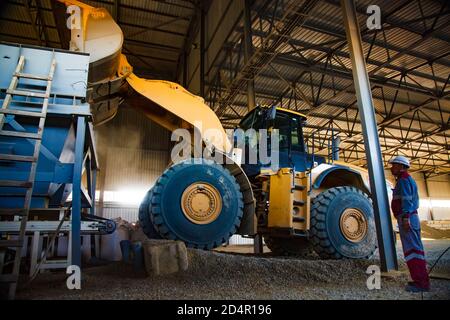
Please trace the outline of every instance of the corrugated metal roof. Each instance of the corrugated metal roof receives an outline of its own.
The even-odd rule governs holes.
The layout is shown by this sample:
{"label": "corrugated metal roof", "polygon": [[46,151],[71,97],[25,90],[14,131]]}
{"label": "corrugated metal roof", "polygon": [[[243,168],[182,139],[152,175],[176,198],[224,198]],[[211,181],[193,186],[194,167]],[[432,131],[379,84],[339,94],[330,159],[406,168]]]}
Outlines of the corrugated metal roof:
{"label": "corrugated metal roof", "polygon": [[[443,23],[450,18],[448,14],[435,25],[440,30],[423,40],[418,23],[406,24],[407,28],[400,28],[392,26],[417,18],[417,1],[405,2],[402,8],[390,14],[387,31],[376,33],[375,45],[371,45],[374,33],[363,35],[363,48],[366,55],[371,50],[370,57],[367,64],[368,71],[377,75],[378,84],[388,83],[382,87],[373,88],[373,98],[378,123],[385,121],[393,103],[392,116],[402,115],[400,119],[389,124],[385,134],[393,137],[386,140],[389,148],[398,146],[400,138],[413,139],[406,147],[423,148],[427,145],[436,148],[435,144],[446,144],[445,138],[440,134],[434,135],[433,141],[414,141],[428,131],[436,130],[442,121],[437,102],[428,103],[415,112],[409,112],[415,106],[430,102],[426,98],[435,92],[435,78],[442,87],[449,74],[449,60],[444,56],[434,62],[433,66],[434,76],[429,65],[417,67],[429,60],[450,52],[449,42],[443,40],[448,34],[448,27]],[[336,1],[320,1],[303,27],[296,27],[290,35],[292,46],[284,45],[276,52],[292,62],[285,63],[276,58],[271,63],[277,71],[267,67],[255,78],[257,102],[265,101],[270,96],[275,98],[283,95],[283,107],[309,109],[308,105],[303,101],[294,102],[289,84],[295,83],[297,90],[302,91],[310,101],[314,101],[321,85],[319,101],[329,101],[309,111],[308,128],[328,126],[332,117],[335,127],[347,128],[357,115],[357,105],[346,107],[356,100],[351,78],[333,77],[330,68],[325,78],[320,72],[325,69],[327,53],[335,50],[339,57],[332,60],[332,67],[336,72],[350,74],[352,65],[349,56],[340,11]],[[358,7],[361,12],[358,17],[361,29],[365,30],[365,18],[364,9],[370,4],[377,4],[384,9],[383,13],[394,7],[393,1],[358,1]],[[424,15],[435,15],[442,8],[439,4],[422,1]],[[305,64],[298,51],[315,67],[300,79],[297,79],[306,68],[295,68],[295,63]],[[252,26],[260,33],[268,31],[270,14],[267,13],[268,19],[263,23],[261,31],[257,19]],[[440,102],[445,122],[449,115],[448,99]],[[245,105],[245,92],[241,92],[234,101]],[[407,85],[406,90],[396,90],[400,80]],[[405,77],[401,77],[402,72],[411,68],[416,69]],[[259,47],[261,43],[259,36],[253,38],[255,47]],[[362,126],[355,124],[355,131],[360,132]],[[334,96],[344,88],[349,91]],[[342,41],[330,43],[326,43],[337,39]],[[311,45],[315,48],[303,50]],[[308,132],[312,132],[309,128],[304,130]],[[322,47],[316,46],[324,43]],[[386,42],[388,49],[384,47]]]}

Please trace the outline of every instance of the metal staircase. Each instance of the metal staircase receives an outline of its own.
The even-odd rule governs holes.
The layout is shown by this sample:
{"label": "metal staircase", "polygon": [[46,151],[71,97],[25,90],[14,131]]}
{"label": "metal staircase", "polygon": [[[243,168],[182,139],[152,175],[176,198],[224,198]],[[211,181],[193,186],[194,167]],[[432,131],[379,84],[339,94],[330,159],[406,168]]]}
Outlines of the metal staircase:
{"label": "metal staircase", "polygon": [[[43,132],[46,118],[53,78],[56,66],[56,61],[54,55],[51,62],[50,69],[47,76],[40,76],[31,74],[23,73],[25,62],[25,56],[21,55],[6,94],[0,113],[0,136],[4,136],[19,139],[26,139],[34,141],[34,150],[32,155],[0,154],[0,161],[17,162],[23,162],[30,163],[30,168],[27,181],[9,180],[0,180],[0,187],[4,187],[25,189],[24,200],[24,204],[22,208],[0,208],[0,217],[2,220],[6,217],[14,217],[14,219],[20,221],[20,226],[18,239],[14,240],[0,240],[0,284],[5,285],[8,291],[7,295],[8,299],[14,299],[19,277],[20,264],[21,260],[21,253],[24,243],[26,228],[31,202],[39,155],[41,147]],[[5,118],[7,115],[13,116],[17,116],[23,119],[30,119],[39,120],[37,132],[28,132],[4,130]],[[31,104],[38,110],[34,111],[29,111],[9,108],[14,96],[22,96],[43,99],[42,104]],[[46,82],[45,91],[31,90],[26,87],[20,88],[20,79],[29,79]],[[8,248],[15,250],[12,272],[4,274],[4,263],[5,253]]]}

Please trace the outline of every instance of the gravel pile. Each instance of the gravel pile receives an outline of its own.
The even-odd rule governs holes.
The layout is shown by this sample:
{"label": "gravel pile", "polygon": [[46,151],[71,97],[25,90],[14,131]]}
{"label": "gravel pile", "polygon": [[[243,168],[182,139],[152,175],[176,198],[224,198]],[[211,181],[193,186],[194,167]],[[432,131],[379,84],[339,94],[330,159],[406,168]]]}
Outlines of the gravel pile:
{"label": "gravel pile", "polygon": [[[408,277],[403,259],[399,259],[401,271],[382,278],[381,290],[368,290],[366,286],[367,276],[365,272],[370,264],[378,264],[377,257],[372,260],[303,260],[295,258],[280,258],[267,255],[260,257],[196,250],[189,250],[189,268],[185,273],[166,276],[152,277],[137,274],[128,266],[117,262],[106,266],[86,268],[83,272],[82,291],[67,291],[65,284],[66,275],[62,273],[40,274],[29,287],[20,289],[17,296],[20,299],[195,299],[422,299],[421,295],[406,293],[404,287]],[[423,294],[425,299],[450,299],[450,280],[432,279],[433,292]],[[439,262],[439,271],[449,277],[450,275],[450,253]],[[431,265],[439,254],[450,243],[447,239],[436,251],[430,250],[428,258]]]}

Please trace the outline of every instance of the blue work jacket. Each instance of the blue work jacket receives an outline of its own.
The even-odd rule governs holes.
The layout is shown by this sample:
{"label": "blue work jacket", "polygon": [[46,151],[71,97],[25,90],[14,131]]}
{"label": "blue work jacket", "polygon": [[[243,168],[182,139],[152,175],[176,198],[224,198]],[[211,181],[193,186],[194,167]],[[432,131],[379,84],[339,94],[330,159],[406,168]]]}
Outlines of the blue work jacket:
{"label": "blue work jacket", "polygon": [[391,205],[392,210],[396,218],[407,217],[411,214],[416,214],[419,206],[419,199],[417,186],[414,180],[407,172],[403,172],[397,179],[396,185],[393,191],[393,197]]}

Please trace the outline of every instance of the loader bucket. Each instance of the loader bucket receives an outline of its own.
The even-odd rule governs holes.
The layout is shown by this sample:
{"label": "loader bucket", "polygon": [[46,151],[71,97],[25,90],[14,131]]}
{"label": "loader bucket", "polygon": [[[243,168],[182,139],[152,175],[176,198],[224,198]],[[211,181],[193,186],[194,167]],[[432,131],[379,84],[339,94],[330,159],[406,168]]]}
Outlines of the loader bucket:
{"label": "loader bucket", "polygon": [[89,82],[95,82],[115,76],[123,43],[123,32],[105,8],[95,8],[78,1],[70,0],[65,0],[64,2],[68,8],[68,12],[71,13],[71,35],[70,50],[84,52],[90,54],[90,59]]}
{"label": "loader bucket", "polygon": [[148,103],[144,105],[133,105],[151,119],[167,129],[173,131],[178,127],[166,119],[176,119],[176,123],[185,122],[197,129],[204,142],[215,147],[219,151],[223,152],[227,154],[231,151],[232,147],[227,135],[214,111],[206,105],[201,97],[193,95],[180,85],[169,81],[143,79],[131,73],[126,79],[132,88],[139,94],[148,99]]}
{"label": "loader bucket", "polygon": [[91,55],[90,64],[89,81],[93,82],[112,77],[116,74],[122,46],[123,42],[123,35],[120,28],[105,9],[101,8],[100,15],[89,15],[87,23],[87,26],[85,38],[85,52],[89,52]]}

